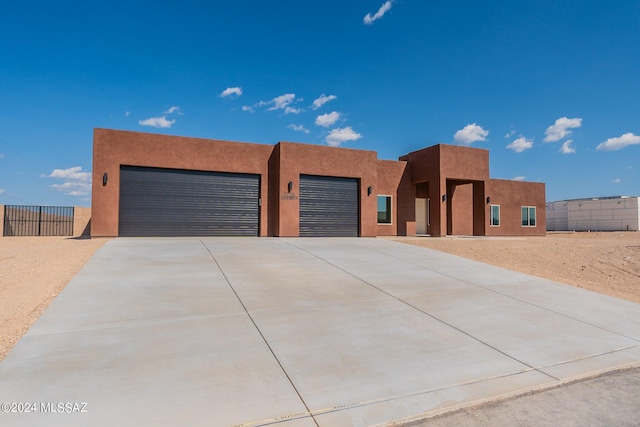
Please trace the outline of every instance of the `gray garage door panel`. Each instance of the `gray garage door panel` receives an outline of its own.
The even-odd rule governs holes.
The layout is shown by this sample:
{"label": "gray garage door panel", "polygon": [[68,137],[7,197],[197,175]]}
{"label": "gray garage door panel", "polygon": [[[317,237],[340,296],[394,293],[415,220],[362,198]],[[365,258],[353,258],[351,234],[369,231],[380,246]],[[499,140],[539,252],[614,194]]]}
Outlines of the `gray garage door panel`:
{"label": "gray garage door panel", "polygon": [[119,236],[257,236],[259,232],[259,209],[260,175],[220,173],[122,166],[120,176]]}
{"label": "gray garage door panel", "polygon": [[300,222],[299,233],[300,237],[319,236],[357,237],[359,233],[359,183],[358,179],[300,175]]}

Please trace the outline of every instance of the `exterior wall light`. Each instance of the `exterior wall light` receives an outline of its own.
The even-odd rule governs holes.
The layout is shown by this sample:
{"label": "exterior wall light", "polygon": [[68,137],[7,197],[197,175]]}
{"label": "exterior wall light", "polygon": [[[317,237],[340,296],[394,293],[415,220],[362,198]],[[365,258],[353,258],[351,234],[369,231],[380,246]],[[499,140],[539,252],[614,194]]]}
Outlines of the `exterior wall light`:
{"label": "exterior wall light", "polygon": [[102,181],[102,185],[105,186],[107,185],[108,179],[108,174],[106,172],[103,174]]}
{"label": "exterior wall light", "polygon": [[448,195],[444,194],[442,196],[442,201],[445,202],[447,201],[447,196]]}
{"label": "exterior wall light", "polygon": [[490,204],[491,200],[490,196],[487,196],[486,199],[486,203],[489,204]]}
{"label": "exterior wall light", "polygon": [[369,186],[367,190],[368,197],[369,196],[373,195],[372,194],[373,189],[372,186]]}
{"label": "exterior wall light", "polygon": [[291,193],[293,188],[293,183],[294,182],[290,181],[288,183],[288,192]]}

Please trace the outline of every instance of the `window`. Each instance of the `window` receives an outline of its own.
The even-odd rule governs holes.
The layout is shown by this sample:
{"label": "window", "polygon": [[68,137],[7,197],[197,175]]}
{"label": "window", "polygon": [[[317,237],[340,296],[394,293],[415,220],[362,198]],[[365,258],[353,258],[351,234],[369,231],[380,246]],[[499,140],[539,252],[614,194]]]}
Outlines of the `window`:
{"label": "window", "polygon": [[391,224],[392,222],[391,202],[392,198],[391,196],[379,195],[377,197],[378,223],[379,224]]}
{"label": "window", "polygon": [[498,205],[491,205],[490,208],[490,226],[500,226],[500,206]]}
{"label": "window", "polygon": [[522,226],[525,227],[535,227],[536,225],[536,207],[532,207],[524,206],[521,208],[522,216]]}

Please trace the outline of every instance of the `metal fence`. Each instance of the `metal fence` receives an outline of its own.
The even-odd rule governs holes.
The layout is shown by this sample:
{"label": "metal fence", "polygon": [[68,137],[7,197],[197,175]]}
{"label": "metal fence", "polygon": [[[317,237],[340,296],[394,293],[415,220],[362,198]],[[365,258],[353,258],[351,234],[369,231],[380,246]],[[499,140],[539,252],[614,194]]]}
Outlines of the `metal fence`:
{"label": "metal fence", "polygon": [[4,209],[4,227],[3,236],[72,236],[74,224],[74,207],[44,206],[30,206],[6,205]]}

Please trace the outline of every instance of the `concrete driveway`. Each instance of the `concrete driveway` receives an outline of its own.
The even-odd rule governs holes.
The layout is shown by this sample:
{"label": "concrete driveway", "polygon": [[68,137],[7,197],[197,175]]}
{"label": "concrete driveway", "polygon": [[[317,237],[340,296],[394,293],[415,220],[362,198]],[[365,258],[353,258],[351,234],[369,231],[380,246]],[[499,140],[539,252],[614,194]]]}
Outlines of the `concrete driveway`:
{"label": "concrete driveway", "polygon": [[604,371],[640,364],[640,305],[434,251],[381,239],[148,238],[112,240],[100,249],[0,365],[0,425],[68,425],[341,426],[371,426],[412,419],[461,406],[551,386]]}

